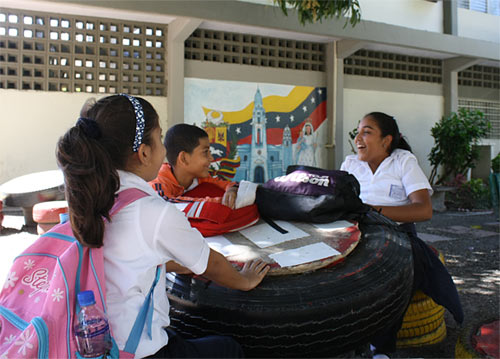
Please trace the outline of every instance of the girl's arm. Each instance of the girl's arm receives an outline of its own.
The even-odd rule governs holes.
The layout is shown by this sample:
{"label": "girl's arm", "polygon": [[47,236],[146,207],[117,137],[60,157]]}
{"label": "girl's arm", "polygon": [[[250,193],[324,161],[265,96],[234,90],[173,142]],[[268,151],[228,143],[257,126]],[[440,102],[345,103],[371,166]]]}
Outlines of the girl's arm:
{"label": "girl's arm", "polygon": [[192,274],[192,271],[185,267],[172,260],[171,260],[166,263],[166,272],[174,272],[180,274]]}
{"label": "girl's arm", "polygon": [[253,289],[260,283],[269,270],[269,266],[264,262],[257,260],[245,263],[244,267],[238,272],[223,255],[211,249],[210,252],[207,268],[203,275],[204,276],[220,285],[233,289],[236,289],[246,291]]}
{"label": "girl's arm", "polygon": [[429,193],[427,189],[421,189],[413,192],[408,196],[411,202],[410,204],[399,206],[373,206],[374,208],[387,217],[398,222],[419,222],[428,220],[432,218],[432,205]]}

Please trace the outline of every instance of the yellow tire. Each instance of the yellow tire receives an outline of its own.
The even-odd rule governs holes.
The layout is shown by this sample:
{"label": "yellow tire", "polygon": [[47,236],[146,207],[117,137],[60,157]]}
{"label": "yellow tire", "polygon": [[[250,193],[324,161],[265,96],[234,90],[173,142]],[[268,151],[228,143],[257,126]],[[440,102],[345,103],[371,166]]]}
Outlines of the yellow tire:
{"label": "yellow tire", "polygon": [[423,318],[412,322],[404,322],[400,330],[398,331],[397,336],[398,339],[417,337],[430,333],[438,328],[444,320],[444,307],[438,307],[438,312],[430,314],[427,318]]}
{"label": "yellow tire", "polygon": [[439,326],[433,331],[429,333],[419,336],[411,338],[402,339],[398,339],[397,344],[397,348],[404,348],[417,347],[429,345],[436,344],[442,341],[446,338],[446,325],[444,319]]}
{"label": "yellow tire", "polygon": [[[414,294],[403,319],[403,323],[397,335],[397,346],[401,348],[427,345],[436,343],[443,340],[446,336],[446,326],[444,320],[444,308],[436,303],[429,297],[419,290],[414,293]],[[444,265],[445,261],[442,253],[438,252],[439,258]]]}

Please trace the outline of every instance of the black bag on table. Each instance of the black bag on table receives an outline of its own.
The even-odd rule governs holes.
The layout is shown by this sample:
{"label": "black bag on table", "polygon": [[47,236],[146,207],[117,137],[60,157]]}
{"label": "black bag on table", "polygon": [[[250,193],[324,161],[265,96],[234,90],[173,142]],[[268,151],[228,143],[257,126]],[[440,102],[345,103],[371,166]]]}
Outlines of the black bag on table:
{"label": "black bag on table", "polygon": [[363,204],[359,197],[360,191],[360,185],[354,176],[345,171],[335,170],[327,170],[306,166],[290,166],[287,170],[287,175],[274,178],[259,186],[256,195],[256,203],[261,216],[273,219],[293,220],[316,223],[327,223],[342,219],[354,219],[369,210],[369,206]]}

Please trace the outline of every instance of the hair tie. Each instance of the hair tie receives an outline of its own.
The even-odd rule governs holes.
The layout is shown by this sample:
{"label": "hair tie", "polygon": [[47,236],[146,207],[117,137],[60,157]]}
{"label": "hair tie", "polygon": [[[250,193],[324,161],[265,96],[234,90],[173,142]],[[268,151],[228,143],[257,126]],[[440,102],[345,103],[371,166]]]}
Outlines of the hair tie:
{"label": "hair tie", "polygon": [[143,138],[144,134],[145,124],[144,114],[142,106],[138,100],[138,99],[128,94],[120,93],[119,95],[127,98],[132,104],[134,109],[136,121],[136,129],[134,141],[132,149],[133,149],[133,152],[138,152],[139,147],[142,143]]}
{"label": "hair tie", "polygon": [[99,127],[96,121],[92,119],[81,117],[77,120],[76,126],[80,127],[87,137],[95,139],[99,139],[101,136],[101,132]]}

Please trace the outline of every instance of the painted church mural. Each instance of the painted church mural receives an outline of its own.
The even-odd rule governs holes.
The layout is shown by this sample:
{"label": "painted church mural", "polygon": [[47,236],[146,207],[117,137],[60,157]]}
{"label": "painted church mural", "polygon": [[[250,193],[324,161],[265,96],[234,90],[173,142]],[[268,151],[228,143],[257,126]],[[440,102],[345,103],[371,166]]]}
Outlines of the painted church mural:
{"label": "painted church mural", "polygon": [[247,180],[262,183],[272,178],[284,175],[289,165],[298,164],[321,167],[325,166],[324,144],[326,140],[326,87],[309,87],[198,79],[187,78],[185,82],[185,122],[199,126],[208,133],[211,153],[214,158],[211,168],[214,176],[235,181]]}

